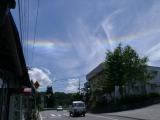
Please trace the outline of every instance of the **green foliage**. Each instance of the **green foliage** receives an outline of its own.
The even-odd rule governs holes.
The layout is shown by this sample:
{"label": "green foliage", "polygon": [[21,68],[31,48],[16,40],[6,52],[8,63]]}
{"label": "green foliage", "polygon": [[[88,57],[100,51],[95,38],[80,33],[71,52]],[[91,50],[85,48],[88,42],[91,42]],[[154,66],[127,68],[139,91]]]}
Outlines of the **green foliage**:
{"label": "green foliage", "polygon": [[47,88],[46,93],[49,94],[53,94],[53,91],[52,86],[47,86]]}
{"label": "green foliage", "polygon": [[105,91],[108,92],[112,92],[110,91],[114,90],[114,86],[119,86],[119,91],[122,97],[124,96],[124,87],[127,86],[131,88],[138,82],[145,84],[148,81],[146,80],[150,80],[152,76],[151,75],[148,71],[147,68],[147,63],[148,59],[149,58],[145,57],[140,58],[136,51],[129,46],[125,46],[124,49],[120,43],[118,46],[113,52],[109,51],[106,54],[106,58],[104,64],[104,77],[106,78],[104,82],[105,82],[106,87]]}
{"label": "green foliage", "polygon": [[78,101],[82,100],[82,95],[78,93],[73,93],[72,95],[72,99],[70,100],[74,101]]}
{"label": "green foliage", "polygon": [[45,94],[46,98],[46,103],[48,108],[50,108],[58,106],[68,107],[72,102],[72,101],[81,100],[82,100],[83,96],[81,94],[77,93],[71,93],[57,92],[53,93],[52,87],[50,87],[48,86]]}
{"label": "green foliage", "polygon": [[[113,111],[118,109],[122,109],[124,107],[128,107],[126,108],[137,106],[141,106],[144,100],[145,101],[151,101],[152,104],[153,102],[150,98],[160,98],[159,95],[155,94],[151,94],[147,95],[146,94],[138,95],[132,95],[130,91],[134,91],[135,89],[136,84],[140,85],[141,89],[141,92],[145,93],[146,92],[145,85],[149,82],[147,81],[152,79],[156,73],[152,73],[148,71],[147,66],[148,58],[146,57],[140,57],[132,47],[128,46],[123,47],[120,43],[116,49],[112,52],[113,51],[107,51],[106,56],[105,62],[103,64],[104,67],[102,71],[97,75],[94,78],[91,82],[92,94],[91,92],[90,102],[89,100],[91,110],[94,110],[103,109],[108,111],[112,109]],[[119,92],[121,95],[121,99],[118,99],[114,98],[115,85],[119,87]],[[107,101],[106,99],[101,99],[100,98],[106,93],[110,96],[111,100]],[[147,104],[149,103],[144,103]]]}
{"label": "green foliage", "polygon": [[[123,98],[127,93],[129,94],[131,89],[134,88],[135,84],[140,83],[144,89],[145,92],[145,85],[152,77],[152,75],[148,72],[147,67],[148,58],[147,57],[143,57],[141,58],[132,47],[128,46],[122,47],[122,45],[120,43],[116,49],[112,52],[107,50],[106,57],[104,64],[103,62],[104,70],[95,77],[91,84],[92,92],[90,100],[92,101],[92,100],[96,99],[95,96],[102,95],[105,93],[109,94],[111,98],[114,98],[113,93],[115,89],[115,86],[119,86],[119,92]],[[126,86],[128,87],[127,92],[126,90]]]}
{"label": "green foliage", "polygon": [[94,101],[91,106],[90,109],[91,112],[99,113],[104,112],[114,112],[118,111],[127,110],[138,108],[144,107],[149,105],[156,104],[160,102],[160,95],[156,93],[149,93],[151,94],[143,95],[137,95],[125,96],[125,97],[121,99],[113,100],[107,103],[107,102],[102,101],[96,102]]}
{"label": "green foliage", "polygon": [[51,86],[48,86],[46,92],[46,99],[47,107],[50,108],[55,107],[55,97],[53,93],[53,90]]}
{"label": "green foliage", "polygon": [[54,94],[55,98],[56,106],[62,105],[64,107],[68,107],[72,102],[73,101],[77,101],[82,100],[82,95],[78,93],[69,93],[59,92],[55,92]]}
{"label": "green foliage", "polygon": [[71,102],[72,98],[72,94],[68,93],[60,92],[55,92],[54,96],[55,95],[56,102],[56,106],[62,105],[60,106],[68,107],[68,106]]}

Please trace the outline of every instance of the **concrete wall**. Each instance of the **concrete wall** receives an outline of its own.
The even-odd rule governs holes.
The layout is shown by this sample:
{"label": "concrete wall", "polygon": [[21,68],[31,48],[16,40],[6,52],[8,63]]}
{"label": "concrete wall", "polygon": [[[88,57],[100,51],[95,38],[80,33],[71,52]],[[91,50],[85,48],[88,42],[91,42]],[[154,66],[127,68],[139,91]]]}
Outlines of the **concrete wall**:
{"label": "concrete wall", "polygon": [[[132,95],[140,95],[146,93],[159,93],[160,95],[160,67],[148,66],[148,70],[152,73],[153,77],[153,79],[148,81],[148,82],[145,86],[145,90],[143,89],[143,85],[142,83],[138,83],[134,86],[135,87],[131,89],[129,86],[125,86],[126,91],[128,91],[129,88],[130,92],[125,94]],[[99,71],[98,74],[93,75],[92,73],[92,77],[89,79],[87,79],[90,87],[91,93],[94,91],[94,83],[95,85],[97,81],[101,81],[101,71]],[[115,87],[115,92],[114,90],[113,95],[115,95],[116,98],[120,98],[119,88]],[[109,95],[105,94],[103,95],[109,100],[112,98]],[[101,97],[97,96],[96,97],[97,100]],[[95,69],[94,71],[96,71]]]}
{"label": "concrete wall", "polygon": [[29,103],[29,96],[18,94],[20,95],[15,94],[15,95],[10,96],[10,103],[9,120],[28,120],[29,115],[31,115],[31,111],[30,106],[31,103]]}

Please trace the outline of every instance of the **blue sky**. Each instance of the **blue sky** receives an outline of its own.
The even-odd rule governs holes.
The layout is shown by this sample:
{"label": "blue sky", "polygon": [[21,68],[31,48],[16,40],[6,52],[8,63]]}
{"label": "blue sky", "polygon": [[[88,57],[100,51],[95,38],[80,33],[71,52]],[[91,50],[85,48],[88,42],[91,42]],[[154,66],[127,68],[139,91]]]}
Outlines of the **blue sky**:
{"label": "blue sky", "polygon": [[[120,0],[122,1],[114,0],[40,0],[39,7],[39,11],[37,23],[37,28],[36,41],[34,45],[34,27],[36,19],[37,7],[37,0],[29,0],[29,26],[27,23],[27,8],[25,5],[27,4],[26,0],[22,0],[25,4],[23,8],[23,12],[25,10],[24,17],[23,27],[25,31],[27,24],[29,29],[28,39],[26,38],[23,43],[23,45],[26,61],[28,66],[32,67],[32,71],[29,72],[32,77],[32,79],[37,80],[41,83],[41,89],[52,83],[54,91],[76,92],[78,85],[78,80],[80,79],[82,87],[85,80],[85,75],[89,72],[104,60],[106,50],[113,50],[120,42],[124,45],[130,45],[142,56],[148,56],[150,60],[148,65],[160,66],[160,1],[156,0]],[[12,10],[12,12],[19,29],[19,24],[18,9]]]}

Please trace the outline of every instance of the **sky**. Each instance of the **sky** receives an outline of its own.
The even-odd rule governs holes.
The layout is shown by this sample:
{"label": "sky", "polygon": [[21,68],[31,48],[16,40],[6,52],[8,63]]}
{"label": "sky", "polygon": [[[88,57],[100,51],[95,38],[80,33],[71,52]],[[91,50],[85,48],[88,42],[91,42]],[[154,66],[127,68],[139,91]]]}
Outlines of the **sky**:
{"label": "sky", "polygon": [[[29,72],[31,79],[40,83],[40,90],[45,90],[47,85],[52,85],[54,91],[71,92],[77,92],[80,80],[81,88],[86,80],[85,77],[88,73],[102,62],[104,61],[106,51],[109,50],[113,51],[116,46],[120,43],[131,46],[139,53],[141,57],[145,56],[149,57],[148,65],[160,66],[160,1],[156,0],[81,0],[39,0],[39,8],[38,5],[38,0],[21,0],[21,14],[22,38],[22,44],[27,65],[32,69]],[[12,13],[19,31],[20,29],[18,3],[16,9],[12,10]],[[37,22],[35,21],[37,16]]]}

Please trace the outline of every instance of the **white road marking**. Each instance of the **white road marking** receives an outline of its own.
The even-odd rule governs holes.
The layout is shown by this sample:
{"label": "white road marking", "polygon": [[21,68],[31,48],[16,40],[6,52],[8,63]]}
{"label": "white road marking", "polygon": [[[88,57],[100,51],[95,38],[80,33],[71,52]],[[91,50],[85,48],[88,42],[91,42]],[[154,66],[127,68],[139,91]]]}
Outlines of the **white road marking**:
{"label": "white road marking", "polygon": [[70,116],[66,113],[62,114],[65,116]]}
{"label": "white road marking", "polygon": [[53,117],[57,116],[54,114],[53,114],[49,114]]}
{"label": "white road marking", "polygon": [[88,116],[92,116],[102,118],[113,120],[119,120],[117,119],[116,119],[109,117],[99,115],[87,114]]}
{"label": "white road marking", "polygon": [[63,115],[59,114],[58,114],[59,117]]}
{"label": "white road marking", "polygon": [[[44,118],[48,118],[46,117],[41,117]],[[43,119],[42,118],[42,120],[43,120]]]}
{"label": "white road marking", "polygon": [[42,116],[39,112],[40,120],[43,120]]}

